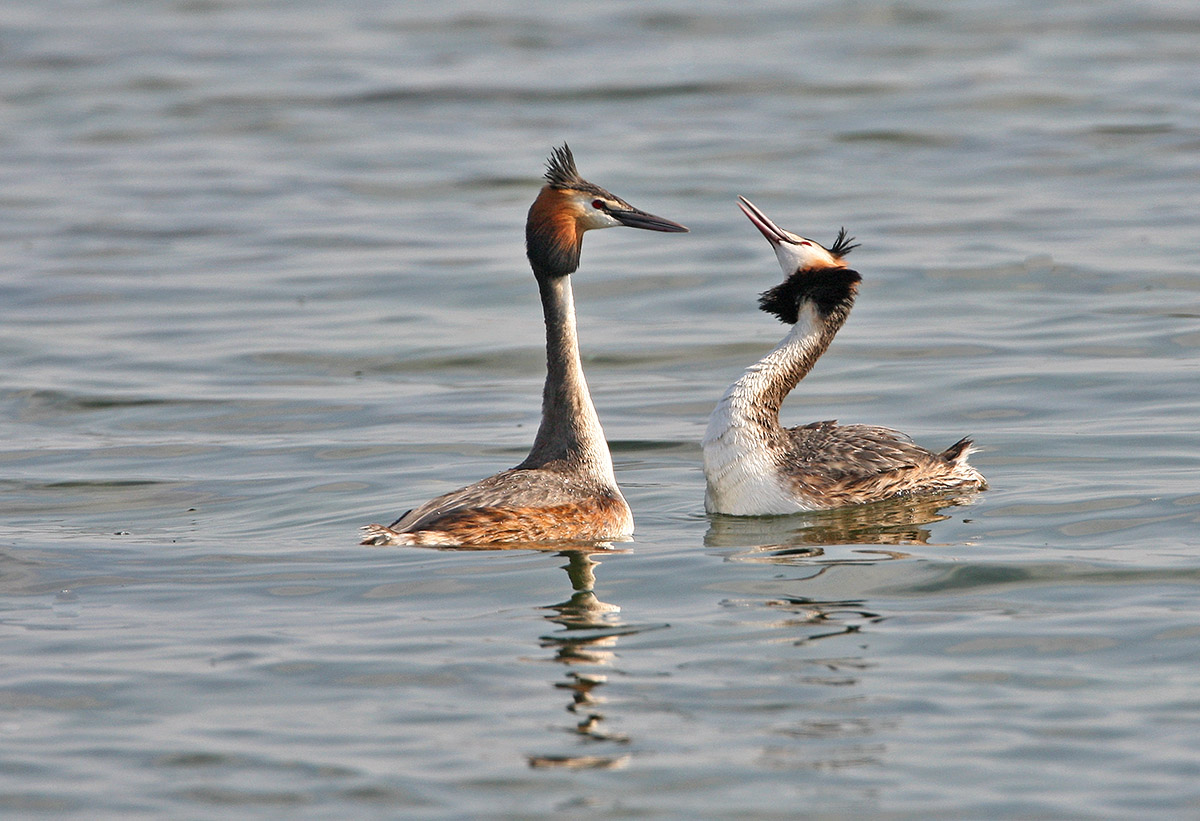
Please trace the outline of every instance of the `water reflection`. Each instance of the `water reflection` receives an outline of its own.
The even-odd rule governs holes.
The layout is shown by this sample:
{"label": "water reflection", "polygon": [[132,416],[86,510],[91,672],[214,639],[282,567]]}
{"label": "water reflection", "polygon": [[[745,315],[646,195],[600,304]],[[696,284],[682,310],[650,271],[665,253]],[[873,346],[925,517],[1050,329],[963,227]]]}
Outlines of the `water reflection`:
{"label": "water reflection", "polygon": [[[746,734],[760,745],[758,763],[773,770],[834,770],[879,766],[888,759],[887,734],[898,721],[862,690],[863,677],[880,662],[871,653],[870,629],[888,617],[861,593],[876,587],[883,571],[878,564],[910,558],[903,546],[930,544],[932,524],[950,517],[948,509],[970,502],[969,496],[896,500],[839,510],[777,517],[711,517],[704,545],[719,549],[727,561],[747,565],[724,584],[735,593],[719,603],[733,619],[738,642],[758,642],[761,650],[752,657],[766,673],[749,693],[757,696],[761,721],[746,726]],[[755,705],[742,703],[738,709],[754,715]],[[768,565],[757,573],[754,565]]]}
{"label": "water reflection", "polygon": [[[826,555],[828,547],[840,545],[924,545],[929,543],[930,531],[923,526],[950,518],[942,510],[971,503],[973,495],[955,495],[900,499],[827,511],[817,511],[784,516],[754,517],[710,516],[710,526],[705,538],[705,545],[711,547],[749,548],[746,552],[732,555],[733,560],[783,561],[818,559]],[[902,558],[909,555],[900,551],[879,549],[859,549],[851,552],[862,556],[861,561]],[[841,557],[837,561],[852,561],[853,557]]]}
{"label": "water reflection", "polygon": [[[728,560],[804,567],[804,575],[768,580],[768,594],[731,597],[720,601],[720,607],[748,614],[737,634],[739,642],[757,636],[772,644],[785,640],[796,647],[837,646],[827,640],[850,637],[885,618],[863,599],[834,595],[819,596],[818,579],[837,568],[907,558],[909,554],[887,546],[929,543],[928,525],[949,517],[941,511],[964,503],[965,499],[944,497],[895,501],[841,510],[784,517],[711,517],[705,546],[733,549]],[[572,591],[565,600],[543,606],[546,620],[559,628],[541,637],[539,643],[562,672],[551,684],[564,695],[567,719],[555,731],[569,745],[567,750],[527,754],[527,764],[533,768],[616,769],[630,764],[632,737],[613,728],[604,692],[616,664],[618,644],[623,637],[666,626],[627,623],[618,605],[600,600],[596,591],[600,555],[625,551],[607,546],[581,545],[558,549]],[[866,658],[852,652],[813,656],[790,656],[779,662],[783,668],[804,673],[786,675],[788,692],[797,687],[856,687],[863,671],[874,665]],[[771,729],[773,756],[781,754],[780,737],[808,737],[814,730],[804,723]],[[844,722],[869,736],[870,720],[851,714]],[[814,766],[824,765],[826,753],[838,760],[847,751],[837,746],[809,762]],[[736,709],[753,710],[753,704],[742,700]]]}
{"label": "water reflection", "polygon": [[[945,509],[970,503],[972,496],[953,495],[902,499],[841,509],[775,517],[749,517],[711,516],[705,546],[735,549],[726,556],[728,561],[804,567],[804,576],[773,581],[771,587],[780,588],[780,594],[769,597],[726,599],[722,606],[764,608],[788,615],[768,623],[769,628],[803,632],[794,644],[806,644],[820,639],[850,634],[884,618],[870,609],[864,600],[794,594],[794,587],[802,585],[806,593],[813,592],[813,583],[838,568],[909,558],[911,554],[884,545],[928,544],[931,532],[923,526],[950,518]],[[845,591],[844,581],[835,588]]]}
{"label": "water reflection", "polygon": [[765,607],[781,616],[758,625],[773,630],[785,630],[790,635],[801,634],[791,642],[798,646],[809,644],[824,639],[856,633],[868,624],[883,621],[883,616],[867,609],[863,600],[823,600],[800,596],[784,596],[766,599],[725,599],[720,604],[727,608],[752,607]]}
{"label": "water reflection", "polygon": [[[571,694],[565,710],[576,718],[565,730],[590,750],[586,753],[529,755],[528,761],[531,767],[596,768],[618,768],[627,765],[630,755],[624,750],[631,741],[627,735],[608,730],[605,725],[604,698],[598,691],[607,684],[608,676],[600,670],[611,667],[615,656],[615,648],[621,636],[639,632],[647,628],[628,625],[620,617],[620,607],[600,600],[595,593],[595,569],[600,563],[593,558],[595,553],[579,550],[560,553],[568,560],[565,566],[573,593],[566,601],[544,607],[553,613],[546,619],[562,626],[563,630],[541,638],[541,647],[554,649],[553,661],[567,667],[564,678],[553,685]],[[603,745],[603,750],[591,751],[595,745]]]}

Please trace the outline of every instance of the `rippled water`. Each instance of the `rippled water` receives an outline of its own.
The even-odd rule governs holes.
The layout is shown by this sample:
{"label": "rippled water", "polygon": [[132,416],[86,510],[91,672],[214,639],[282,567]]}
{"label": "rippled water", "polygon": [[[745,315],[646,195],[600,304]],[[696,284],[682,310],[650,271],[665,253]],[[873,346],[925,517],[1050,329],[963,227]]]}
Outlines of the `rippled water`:
{"label": "rippled water", "polygon": [[[608,4],[111,2],[8,4],[0,12],[0,546],[0,808],[7,817],[599,817],[1182,818],[1200,807],[1200,567],[1198,454],[1200,17],[1192,3],[817,2]],[[971,433],[992,489],[968,504],[900,503],[808,516],[745,520],[704,516],[698,441],[715,399],[784,329],[753,306],[779,274],[770,249],[733,203],[746,194],[787,228],[828,241],[843,224],[863,243],[852,259],[866,281],[849,325],[785,409],[791,424],[827,418],[896,426],[933,448]],[[520,461],[536,428],[544,361],[539,304],[523,255],[522,225],[547,153],[568,140],[585,176],[649,210],[691,226],[686,237],[615,231],[589,235],[575,283],[587,373],[638,528],[635,540],[603,554],[356,547],[356,528]]]}

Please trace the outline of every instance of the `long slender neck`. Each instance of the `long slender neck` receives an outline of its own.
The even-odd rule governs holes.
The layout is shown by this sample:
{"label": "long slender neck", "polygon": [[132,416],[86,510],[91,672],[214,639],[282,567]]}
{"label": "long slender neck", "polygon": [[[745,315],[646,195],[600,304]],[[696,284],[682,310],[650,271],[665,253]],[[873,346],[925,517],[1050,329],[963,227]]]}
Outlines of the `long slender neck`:
{"label": "long slender neck", "polygon": [[601,477],[615,482],[610,454],[585,380],[579,352],[572,288],[569,276],[549,276],[541,274],[537,276],[545,319],[547,346],[547,375],[544,389],[542,419],[530,453],[519,468],[537,467],[559,459],[586,468]]}
{"label": "long slender neck", "polygon": [[729,422],[738,421],[755,426],[765,433],[780,430],[779,411],[785,398],[808,373],[828,347],[848,316],[849,305],[824,315],[811,303],[804,303],[791,330],[775,349],[749,368],[727,391],[717,407],[725,413],[714,414],[714,422],[720,418]]}

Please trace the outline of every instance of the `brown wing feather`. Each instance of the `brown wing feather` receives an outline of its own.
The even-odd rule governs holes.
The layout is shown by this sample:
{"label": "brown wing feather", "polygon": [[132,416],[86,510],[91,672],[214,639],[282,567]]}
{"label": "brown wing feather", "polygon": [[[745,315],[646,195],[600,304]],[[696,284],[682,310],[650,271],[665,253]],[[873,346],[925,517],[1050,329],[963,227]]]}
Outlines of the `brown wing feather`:
{"label": "brown wing feather", "polygon": [[806,497],[822,499],[822,506],[832,507],[880,500],[907,493],[935,491],[969,485],[982,486],[982,478],[977,482],[964,475],[958,463],[970,445],[970,440],[960,441],[939,455],[915,444],[904,434],[888,428],[864,425],[839,426],[831,420],[784,430],[788,443],[787,456],[781,468],[791,481],[796,492]]}
{"label": "brown wing feather", "polygon": [[839,426],[833,419],[785,430],[789,447],[788,462],[805,471],[811,471],[834,477],[873,475],[883,472],[910,467],[933,455],[916,445],[904,434],[887,428],[862,425]]}
{"label": "brown wing feather", "polygon": [[631,516],[627,505],[617,490],[602,487],[565,472],[540,468],[509,470],[431,500],[407,513],[388,527],[372,525],[365,529],[364,544],[478,544],[514,542],[581,541],[619,538],[630,533]]}

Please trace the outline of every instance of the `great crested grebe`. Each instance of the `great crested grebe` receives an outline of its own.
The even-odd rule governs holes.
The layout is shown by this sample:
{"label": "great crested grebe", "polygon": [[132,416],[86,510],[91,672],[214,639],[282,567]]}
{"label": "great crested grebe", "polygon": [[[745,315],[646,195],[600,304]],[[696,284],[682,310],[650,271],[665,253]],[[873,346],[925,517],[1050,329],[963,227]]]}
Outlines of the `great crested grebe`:
{"label": "great crested grebe", "polygon": [[861,276],[846,267],[845,256],[855,246],[842,228],[831,248],[779,228],[757,207],[741,196],[739,207],[772,245],[785,276],[783,283],[761,294],[760,308],[793,327],[777,347],[732,384],[713,411],[703,443],[707,511],[733,515],[775,515],[869,503],[907,494],[987,488],[983,476],[966,462],[973,443],[966,437],[938,454],[919,447],[903,434],[888,428],[823,421],[788,429],[780,427],[779,412],[782,402],[826,350],[852,310]]}
{"label": "great crested grebe", "polygon": [[387,527],[375,524],[364,527],[363,545],[473,545],[570,541],[601,541],[628,537],[633,531],[633,516],[615,480],[611,456],[586,383],[580,359],[570,274],[578,268],[583,232],[594,229],[622,226],[665,232],[687,232],[684,226],[634,208],[622,199],[580,177],[568,145],[561,146],[549,157],[544,185],[529,211],[526,226],[526,252],[540,291],[547,334],[547,367],[541,422],[530,453],[521,464],[469,486],[437,497],[406,513]]}

